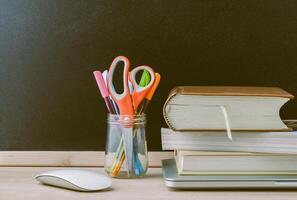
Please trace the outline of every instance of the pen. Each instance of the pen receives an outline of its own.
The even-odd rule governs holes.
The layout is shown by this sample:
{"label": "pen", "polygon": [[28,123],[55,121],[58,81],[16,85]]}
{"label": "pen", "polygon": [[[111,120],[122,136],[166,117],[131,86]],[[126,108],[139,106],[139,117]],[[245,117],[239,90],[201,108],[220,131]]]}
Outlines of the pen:
{"label": "pen", "polygon": [[155,80],[152,86],[144,100],[142,102],[137,112],[140,114],[144,113],[146,110],[148,106],[149,102],[152,98],[155,92],[155,91],[159,84],[160,80],[160,78],[161,78],[159,73],[155,73]]}
{"label": "pen", "polygon": [[110,96],[109,92],[106,86],[101,72],[99,71],[94,71],[93,73],[94,75],[98,86],[103,99],[104,99],[105,103],[109,113],[114,114],[115,114],[115,111],[112,104],[111,100],[109,96]]}
{"label": "pen", "polygon": [[[107,88],[107,80],[108,74],[108,70],[105,70],[102,74],[102,76],[104,80],[105,85]],[[119,114],[119,112],[118,108],[116,104],[113,100],[111,96],[109,96],[110,99],[112,103],[113,107],[115,111],[115,114]]]}
{"label": "pen", "polygon": [[151,78],[149,72],[146,70],[144,70],[141,76],[140,83],[139,81],[139,86],[144,87],[148,85],[150,81]]}

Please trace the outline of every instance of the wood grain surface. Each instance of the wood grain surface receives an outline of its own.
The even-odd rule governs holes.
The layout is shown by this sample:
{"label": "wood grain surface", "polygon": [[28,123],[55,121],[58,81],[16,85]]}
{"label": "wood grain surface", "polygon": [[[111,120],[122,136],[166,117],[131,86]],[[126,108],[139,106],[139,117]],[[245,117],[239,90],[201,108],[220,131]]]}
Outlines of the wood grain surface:
{"label": "wood grain surface", "polygon": [[[46,167],[51,166],[76,167],[80,166],[89,167],[100,167],[104,166],[105,153],[102,151],[0,151],[0,166],[25,166],[29,167],[34,166],[42,166]],[[165,152],[148,152],[149,164],[150,167],[161,167],[161,160],[166,159],[173,158],[173,151],[169,151]]]}
{"label": "wood grain surface", "polygon": [[[79,192],[52,187],[43,185],[34,180],[34,176],[40,173],[58,168],[44,167],[0,167],[0,199],[13,200],[27,199],[34,200],[51,200],[55,199],[72,200],[96,200],[100,199],[109,200],[150,200],[152,199],[167,200],[177,199],[182,200],[239,200],[280,200],[284,199],[289,200],[295,200],[297,197],[297,191],[275,190],[260,190],[256,191],[232,190],[223,191],[218,190],[184,191],[178,191],[169,189],[165,186],[160,168],[149,168],[147,177],[140,179],[112,179],[112,189],[105,191],[88,193],[84,192]],[[82,168],[86,169],[103,172],[103,168]]]}

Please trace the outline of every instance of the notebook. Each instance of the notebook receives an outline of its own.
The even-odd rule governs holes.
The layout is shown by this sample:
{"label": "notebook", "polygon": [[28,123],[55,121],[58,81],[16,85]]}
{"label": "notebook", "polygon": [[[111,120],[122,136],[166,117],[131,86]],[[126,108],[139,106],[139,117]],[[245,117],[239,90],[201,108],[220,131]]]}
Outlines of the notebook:
{"label": "notebook", "polygon": [[226,130],[226,118],[228,118],[231,131],[243,131],[247,130],[252,131],[287,131],[291,130],[282,121],[279,115],[280,108],[294,96],[280,88],[274,87],[234,87],[212,86],[184,86],[174,88],[170,93],[168,98],[163,107],[163,114],[166,122],[171,129],[176,130],[217,130],[221,131]]}

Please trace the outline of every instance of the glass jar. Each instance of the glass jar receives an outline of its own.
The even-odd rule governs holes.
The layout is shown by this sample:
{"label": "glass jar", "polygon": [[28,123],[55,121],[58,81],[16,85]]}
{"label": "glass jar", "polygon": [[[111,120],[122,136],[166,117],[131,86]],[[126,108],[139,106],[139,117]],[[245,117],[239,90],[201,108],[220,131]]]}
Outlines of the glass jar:
{"label": "glass jar", "polygon": [[109,114],[108,117],[107,140],[106,142],[105,161],[105,169],[108,174],[112,177],[121,178],[133,178],[140,177],[144,176],[147,170],[148,166],[148,161],[147,146],[145,134],[146,117],[144,114],[140,115],[131,116],[127,115],[115,115]]}

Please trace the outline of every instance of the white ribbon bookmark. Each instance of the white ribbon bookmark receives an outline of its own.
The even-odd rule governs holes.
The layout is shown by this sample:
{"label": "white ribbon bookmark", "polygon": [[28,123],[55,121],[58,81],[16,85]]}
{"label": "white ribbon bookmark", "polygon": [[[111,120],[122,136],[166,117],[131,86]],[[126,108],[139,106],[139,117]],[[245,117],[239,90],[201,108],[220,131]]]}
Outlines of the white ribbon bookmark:
{"label": "white ribbon bookmark", "polygon": [[231,140],[232,142],[232,137],[230,125],[228,116],[226,108],[224,106],[220,106],[222,112],[224,116],[225,122],[227,133],[227,135],[230,141]]}

